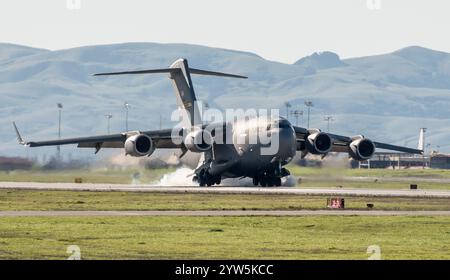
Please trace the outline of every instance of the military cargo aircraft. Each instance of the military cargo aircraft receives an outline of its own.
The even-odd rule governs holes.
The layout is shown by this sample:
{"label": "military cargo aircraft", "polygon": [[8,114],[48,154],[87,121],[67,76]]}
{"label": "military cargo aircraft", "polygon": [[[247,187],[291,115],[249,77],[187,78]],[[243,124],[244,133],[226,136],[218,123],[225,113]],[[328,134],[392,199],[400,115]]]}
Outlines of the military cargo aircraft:
{"label": "military cargo aircraft", "polygon": [[[201,186],[220,184],[222,179],[229,178],[249,177],[253,179],[253,184],[263,186],[281,186],[281,178],[289,175],[289,171],[284,166],[292,160],[297,151],[304,157],[308,154],[320,155],[324,157],[331,152],[339,152],[348,153],[349,157],[359,161],[370,159],[375,152],[377,148],[397,151],[412,154],[421,154],[422,150],[392,145],[373,141],[361,135],[355,136],[344,136],[323,132],[318,129],[310,129],[294,126],[286,119],[278,116],[262,118],[256,116],[230,121],[225,121],[207,124],[203,123],[190,74],[219,76],[234,78],[248,78],[243,76],[190,68],[186,59],[178,59],[169,68],[95,74],[95,76],[138,74],[167,73],[172,81],[176,96],[178,106],[183,109],[188,117],[189,123],[176,130],[172,128],[148,131],[128,131],[118,134],[73,138],[45,141],[25,141],[21,136],[15,123],[13,123],[19,143],[30,147],[77,144],[79,148],[94,148],[96,153],[102,148],[120,148],[125,150],[125,154],[136,157],[149,156],[157,149],[165,148],[182,150],[184,155],[187,151],[203,154],[202,159],[193,175],[193,180]],[[268,141],[263,141],[257,137],[251,140],[249,136],[261,131],[270,136]],[[275,149],[269,152],[264,152],[276,141]]]}

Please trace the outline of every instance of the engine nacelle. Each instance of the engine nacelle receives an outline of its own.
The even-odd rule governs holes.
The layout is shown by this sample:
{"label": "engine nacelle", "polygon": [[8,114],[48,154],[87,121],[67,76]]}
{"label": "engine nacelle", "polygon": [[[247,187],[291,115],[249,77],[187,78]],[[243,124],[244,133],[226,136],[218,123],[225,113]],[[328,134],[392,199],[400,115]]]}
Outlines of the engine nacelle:
{"label": "engine nacelle", "polygon": [[199,153],[204,152],[211,149],[212,147],[213,142],[213,138],[211,134],[207,131],[203,130],[197,130],[189,132],[185,138],[184,143],[185,147],[190,151],[195,153]]}
{"label": "engine nacelle", "polygon": [[150,137],[144,134],[137,134],[127,138],[124,145],[126,155],[130,155],[136,157],[147,156],[151,155],[154,151],[155,149],[153,141]]}
{"label": "engine nacelle", "polygon": [[332,146],[332,140],[330,136],[326,133],[322,132],[314,132],[308,136],[305,142],[307,151],[312,154],[326,154],[331,150]]}
{"label": "engine nacelle", "polygon": [[354,140],[350,143],[349,148],[349,155],[355,160],[361,161],[362,160],[366,160],[371,158],[375,152],[376,148],[372,141],[369,139],[364,138],[360,138],[355,140]]}

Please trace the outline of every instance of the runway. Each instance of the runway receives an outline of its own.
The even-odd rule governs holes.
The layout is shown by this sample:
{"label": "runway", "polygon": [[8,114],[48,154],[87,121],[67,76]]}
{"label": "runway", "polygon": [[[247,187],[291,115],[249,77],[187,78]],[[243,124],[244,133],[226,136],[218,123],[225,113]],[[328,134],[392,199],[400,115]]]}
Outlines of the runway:
{"label": "runway", "polygon": [[170,216],[192,216],[200,217],[233,216],[450,216],[450,211],[394,211],[372,210],[285,210],[197,210],[193,211],[187,210],[164,210],[162,211],[0,211],[0,217],[106,217],[111,216],[115,217],[122,216],[138,216],[147,217]]}
{"label": "runway", "polygon": [[55,190],[78,191],[112,191],[135,192],[162,193],[200,193],[237,194],[270,194],[309,195],[337,196],[350,197],[393,197],[416,198],[450,198],[450,190],[419,190],[400,189],[396,190],[388,189],[367,189],[335,188],[313,188],[279,187],[235,187],[227,186],[205,187],[188,186],[168,187],[161,186],[113,184],[96,184],[84,183],[80,184],[74,183],[53,183],[7,182],[0,182],[0,189],[35,190]]}
{"label": "runway", "polygon": [[391,183],[431,183],[446,184],[450,184],[450,178],[434,178],[412,177],[376,177],[372,176],[368,177],[354,176],[350,177],[346,176],[330,176],[326,177],[322,176],[310,176],[306,178],[305,177],[305,181],[332,181],[355,182],[368,182]]}

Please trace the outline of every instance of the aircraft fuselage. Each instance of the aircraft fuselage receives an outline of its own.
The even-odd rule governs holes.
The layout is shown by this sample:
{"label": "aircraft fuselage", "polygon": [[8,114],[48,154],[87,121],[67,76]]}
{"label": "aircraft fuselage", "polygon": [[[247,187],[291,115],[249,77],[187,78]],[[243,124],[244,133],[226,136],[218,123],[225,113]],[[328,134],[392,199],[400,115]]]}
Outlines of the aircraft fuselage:
{"label": "aircraft fuselage", "polygon": [[[281,167],[290,162],[295,155],[297,148],[296,136],[293,128],[289,121],[283,118],[278,118],[266,120],[257,118],[242,120],[229,123],[231,129],[227,129],[228,136],[232,143],[214,144],[209,159],[206,154],[204,168],[208,169],[208,174],[221,178],[251,177],[258,182],[263,178],[275,178],[273,184],[276,185],[279,178],[288,175],[288,171]],[[273,183],[269,180],[268,185]]]}

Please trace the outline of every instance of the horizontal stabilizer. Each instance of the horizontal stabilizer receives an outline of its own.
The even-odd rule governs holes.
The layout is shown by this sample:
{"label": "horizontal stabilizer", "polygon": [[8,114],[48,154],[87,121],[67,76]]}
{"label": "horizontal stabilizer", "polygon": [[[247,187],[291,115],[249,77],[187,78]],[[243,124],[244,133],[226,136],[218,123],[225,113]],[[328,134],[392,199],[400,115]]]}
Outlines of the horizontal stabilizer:
{"label": "horizontal stabilizer", "polygon": [[[147,70],[127,71],[119,72],[99,73],[93,75],[95,76],[118,75],[135,74],[144,74],[165,73],[171,73],[176,72],[182,70],[179,68],[167,68],[163,69],[151,69]],[[215,76],[227,77],[236,78],[240,78],[247,79],[247,77],[245,76],[225,73],[210,71],[192,68],[189,68],[189,72],[192,74],[204,75]]]}
{"label": "horizontal stabilizer", "polygon": [[94,74],[94,76],[115,75],[134,74],[143,74],[162,73],[169,73],[175,71],[179,70],[178,69],[170,68],[166,68],[164,69],[156,69],[146,70],[130,71],[118,72],[100,73]]}
{"label": "horizontal stabilizer", "polygon": [[189,68],[191,74],[207,75],[214,76],[230,77],[235,78],[240,78],[247,79],[248,77],[240,75],[231,74],[218,72],[209,71],[192,68]]}

